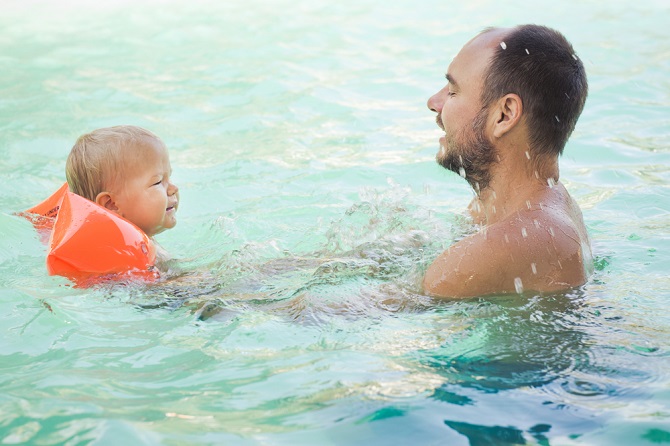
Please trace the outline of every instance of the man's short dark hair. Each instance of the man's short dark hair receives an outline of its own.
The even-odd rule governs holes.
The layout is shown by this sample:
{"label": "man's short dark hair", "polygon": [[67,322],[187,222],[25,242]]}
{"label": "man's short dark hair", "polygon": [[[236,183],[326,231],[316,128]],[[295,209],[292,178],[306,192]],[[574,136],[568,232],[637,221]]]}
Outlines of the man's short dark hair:
{"label": "man's short dark hair", "polygon": [[512,29],[495,49],[485,76],[481,102],[485,108],[508,93],[515,93],[521,98],[530,134],[531,153],[539,155],[560,155],[583,109],[588,91],[588,86],[584,66],[573,50],[572,46],[560,32],[547,27],[535,25],[522,25]]}

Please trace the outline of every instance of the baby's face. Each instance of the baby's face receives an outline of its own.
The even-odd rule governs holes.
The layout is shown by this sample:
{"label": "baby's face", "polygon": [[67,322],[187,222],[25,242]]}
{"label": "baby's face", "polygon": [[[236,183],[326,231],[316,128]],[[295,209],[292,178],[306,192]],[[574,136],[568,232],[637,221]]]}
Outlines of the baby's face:
{"label": "baby's face", "polygon": [[160,140],[147,139],[138,143],[136,147],[128,148],[130,155],[125,159],[123,172],[120,172],[117,182],[118,186],[114,199],[119,214],[136,225],[150,237],[176,225],[176,213],[179,202],[178,187],[170,182],[170,176],[172,171],[167,150]]}

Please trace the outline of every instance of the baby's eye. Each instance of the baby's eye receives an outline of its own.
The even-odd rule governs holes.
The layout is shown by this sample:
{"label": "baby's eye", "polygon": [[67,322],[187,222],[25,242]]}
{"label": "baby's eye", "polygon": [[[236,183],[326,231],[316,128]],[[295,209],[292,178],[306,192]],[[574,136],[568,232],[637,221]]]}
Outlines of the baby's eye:
{"label": "baby's eye", "polygon": [[159,181],[153,184],[153,186],[161,185],[162,184],[162,180]]}

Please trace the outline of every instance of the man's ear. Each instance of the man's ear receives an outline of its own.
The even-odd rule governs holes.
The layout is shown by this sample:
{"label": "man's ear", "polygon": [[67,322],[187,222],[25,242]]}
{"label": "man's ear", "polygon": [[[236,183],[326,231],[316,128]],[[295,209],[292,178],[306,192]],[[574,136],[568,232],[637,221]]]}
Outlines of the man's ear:
{"label": "man's ear", "polygon": [[100,193],[96,196],[95,202],[99,205],[113,212],[118,213],[118,209],[119,210],[110,193],[105,191]]}
{"label": "man's ear", "polygon": [[523,111],[523,104],[521,98],[515,94],[507,94],[501,98],[497,103],[494,110],[495,116],[495,120],[493,134],[496,138],[500,138],[517,125],[521,118]]}

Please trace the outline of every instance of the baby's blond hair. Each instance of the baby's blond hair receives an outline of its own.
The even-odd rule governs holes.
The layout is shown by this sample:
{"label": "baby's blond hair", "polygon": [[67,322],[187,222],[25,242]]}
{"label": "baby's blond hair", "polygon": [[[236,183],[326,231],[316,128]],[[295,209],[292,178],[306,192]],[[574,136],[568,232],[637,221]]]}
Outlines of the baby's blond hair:
{"label": "baby's blond hair", "polygon": [[127,125],[123,125],[97,129],[78,138],[67,159],[66,166],[66,178],[70,191],[94,202],[99,193],[107,190],[114,182],[123,169],[124,152],[147,138],[162,141],[156,135],[149,131],[140,127]]}

